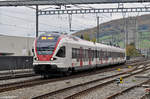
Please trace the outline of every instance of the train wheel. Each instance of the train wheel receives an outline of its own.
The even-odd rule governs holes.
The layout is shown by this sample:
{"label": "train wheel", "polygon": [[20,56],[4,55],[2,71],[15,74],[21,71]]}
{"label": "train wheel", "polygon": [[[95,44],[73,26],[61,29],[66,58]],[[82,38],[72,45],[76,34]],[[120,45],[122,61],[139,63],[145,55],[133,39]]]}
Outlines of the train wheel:
{"label": "train wheel", "polygon": [[48,77],[50,76],[46,74],[42,76],[44,77],[44,79],[50,78]]}
{"label": "train wheel", "polygon": [[63,74],[66,76],[67,76],[71,75],[72,71],[70,70],[69,70]]}

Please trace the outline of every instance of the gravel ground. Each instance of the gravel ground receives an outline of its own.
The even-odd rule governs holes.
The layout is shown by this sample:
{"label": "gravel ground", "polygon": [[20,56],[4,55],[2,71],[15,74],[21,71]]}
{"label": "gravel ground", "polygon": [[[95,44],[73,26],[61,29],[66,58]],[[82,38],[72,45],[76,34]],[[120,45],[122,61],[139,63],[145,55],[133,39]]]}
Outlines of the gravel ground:
{"label": "gravel ground", "polygon": [[[91,84],[84,86],[81,87],[81,86],[77,88],[77,87],[73,89],[72,87],[72,89],[67,91],[66,93],[66,91],[64,92],[59,93],[59,94],[48,97],[48,99],[64,99],[64,98],[69,96],[80,91],[85,90],[92,87],[103,83],[111,80],[114,79],[114,78],[110,78],[110,79],[105,80],[97,82],[98,83]],[[134,71],[134,73],[139,72],[141,70],[143,69],[138,70]],[[126,76],[130,74],[124,74],[126,75],[122,75],[122,76]],[[120,77],[119,75],[118,78]],[[116,76],[115,78],[116,79]],[[91,98],[90,97],[90,99],[91,99]]]}
{"label": "gravel ground", "polygon": [[[83,90],[85,90],[89,88],[93,87],[100,84],[110,81],[115,78],[109,78],[109,79],[101,81],[99,81],[93,84],[85,85],[74,88],[73,88],[70,90],[64,92],[58,93],[55,95],[53,95],[47,98],[48,99],[63,99],[71,95],[73,95],[73,94]],[[126,74],[123,76],[127,75],[129,74]],[[118,77],[119,77],[119,76],[118,75]]]}
{"label": "gravel ground", "polygon": [[[141,99],[141,97],[146,94],[148,94],[146,92],[146,88],[148,87],[144,87],[141,86],[137,87],[133,89],[128,92],[121,95],[116,98],[117,99],[122,99],[127,96],[127,99]],[[140,77],[144,77],[142,78],[146,77],[144,78],[149,77],[150,77],[150,73],[145,72],[145,74],[138,76]],[[146,84],[143,85],[149,85],[150,87],[150,82],[149,82]],[[150,96],[149,96],[145,99],[150,99]]]}
{"label": "gravel ground", "polygon": [[0,97],[13,97],[13,99],[30,99],[30,98],[45,94],[59,89],[66,88],[66,87],[82,83],[86,82],[100,78],[101,78],[112,75],[120,73],[120,72],[124,72],[130,69],[126,68],[123,68],[125,69],[121,69],[121,71],[119,72],[117,70],[109,72],[104,72],[99,74],[93,75],[86,77],[88,76],[73,79],[69,80],[59,81],[46,84],[40,85],[39,85],[32,87],[27,88],[19,89],[12,91],[11,91],[0,93]]}
{"label": "gravel ground", "polygon": [[[86,94],[82,94],[81,96],[75,97],[75,99],[104,99],[109,96],[114,94],[127,88],[138,84],[147,80],[149,78],[137,78],[134,76],[127,78],[123,80],[123,84],[121,84],[117,85],[115,81],[114,83],[101,87],[101,88],[94,89],[96,90],[90,92]],[[124,94],[120,96],[117,98],[115,99],[138,99],[140,98],[135,98],[135,96],[138,97],[142,96],[140,95],[144,93],[144,89],[140,88],[139,88],[137,89],[135,90],[137,91],[134,90],[126,94]],[[145,75],[146,73],[149,74],[150,70],[146,71],[144,73],[136,75],[136,76]],[[133,93],[134,92],[135,92],[134,95]],[[133,94],[133,96],[131,96],[132,94]]]}
{"label": "gravel ground", "polygon": [[150,63],[146,65],[147,66],[149,66],[150,64]]}
{"label": "gravel ground", "polygon": [[0,73],[1,75],[6,74],[18,73],[27,72],[32,72],[34,70],[30,69],[18,69],[16,70],[4,70],[0,71]]}
{"label": "gravel ground", "polygon": [[41,76],[32,76],[34,77],[30,77],[20,78],[12,79],[4,80],[0,80],[0,85],[12,83],[23,81],[31,80],[34,79],[41,78]]}
{"label": "gravel ground", "polygon": [[125,99],[123,98],[130,99],[140,99],[142,95],[143,96],[145,93],[145,88],[141,87],[136,87],[138,88],[135,88],[128,92],[115,98],[116,99]]}
{"label": "gravel ground", "polygon": [[150,95],[148,95],[143,99],[150,99]]}

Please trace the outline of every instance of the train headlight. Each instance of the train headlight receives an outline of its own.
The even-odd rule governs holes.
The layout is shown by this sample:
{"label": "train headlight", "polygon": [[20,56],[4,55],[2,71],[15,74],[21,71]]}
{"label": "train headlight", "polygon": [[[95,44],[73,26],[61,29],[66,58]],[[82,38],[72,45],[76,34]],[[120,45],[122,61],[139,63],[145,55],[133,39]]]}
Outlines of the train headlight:
{"label": "train headlight", "polygon": [[51,58],[52,61],[55,59]]}
{"label": "train headlight", "polygon": [[51,58],[50,61],[58,60],[57,59],[57,58]]}
{"label": "train headlight", "polygon": [[35,59],[34,57],[34,60],[38,60],[37,56]]}

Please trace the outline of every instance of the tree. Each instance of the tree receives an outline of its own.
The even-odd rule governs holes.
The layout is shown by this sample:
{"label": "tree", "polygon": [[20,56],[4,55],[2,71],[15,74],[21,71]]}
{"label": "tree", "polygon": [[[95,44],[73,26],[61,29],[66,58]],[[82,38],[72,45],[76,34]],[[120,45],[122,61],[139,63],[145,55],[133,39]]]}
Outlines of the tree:
{"label": "tree", "polygon": [[90,41],[90,38],[88,34],[84,34],[84,39]]}
{"label": "tree", "polygon": [[129,44],[129,46],[128,44],[126,48],[127,52],[127,56],[133,57],[138,56],[140,56],[140,54],[137,49],[136,49],[134,44]]}
{"label": "tree", "polygon": [[93,38],[92,41],[93,42],[95,43],[96,42],[96,38]]}

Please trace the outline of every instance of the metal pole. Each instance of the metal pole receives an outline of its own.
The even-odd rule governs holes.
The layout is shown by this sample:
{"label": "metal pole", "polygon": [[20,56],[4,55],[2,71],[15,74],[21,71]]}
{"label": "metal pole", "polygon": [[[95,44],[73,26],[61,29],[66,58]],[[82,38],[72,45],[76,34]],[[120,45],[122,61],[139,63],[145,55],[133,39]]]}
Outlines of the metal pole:
{"label": "metal pole", "polygon": [[36,5],[36,37],[38,37],[38,27],[39,29],[38,25],[39,23],[38,24],[39,19],[38,12],[38,5]]}
{"label": "metal pole", "polygon": [[72,31],[72,14],[70,14],[68,15],[69,19],[69,30]]}
{"label": "metal pole", "polygon": [[126,20],[129,18],[125,18],[125,15],[124,17],[125,19],[125,57],[127,57],[127,43],[128,45],[127,38],[127,34],[128,36],[127,29],[127,21]]}
{"label": "metal pole", "polygon": [[124,22],[124,41],[125,53],[125,58],[127,55],[127,48],[126,50],[127,44],[127,26],[126,28],[127,22],[126,23],[127,18],[125,17],[126,15],[126,13],[122,13]]}
{"label": "metal pole", "polygon": [[137,17],[136,20],[136,36],[137,48],[139,51],[139,38],[138,25],[138,20],[139,12],[138,15],[135,17]]}
{"label": "metal pole", "polygon": [[125,49],[128,45],[128,37],[129,39],[128,30],[128,18],[125,18]]}
{"label": "metal pole", "polygon": [[99,34],[100,28],[99,19],[99,15],[97,18],[97,32],[96,39],[99,44]]}

